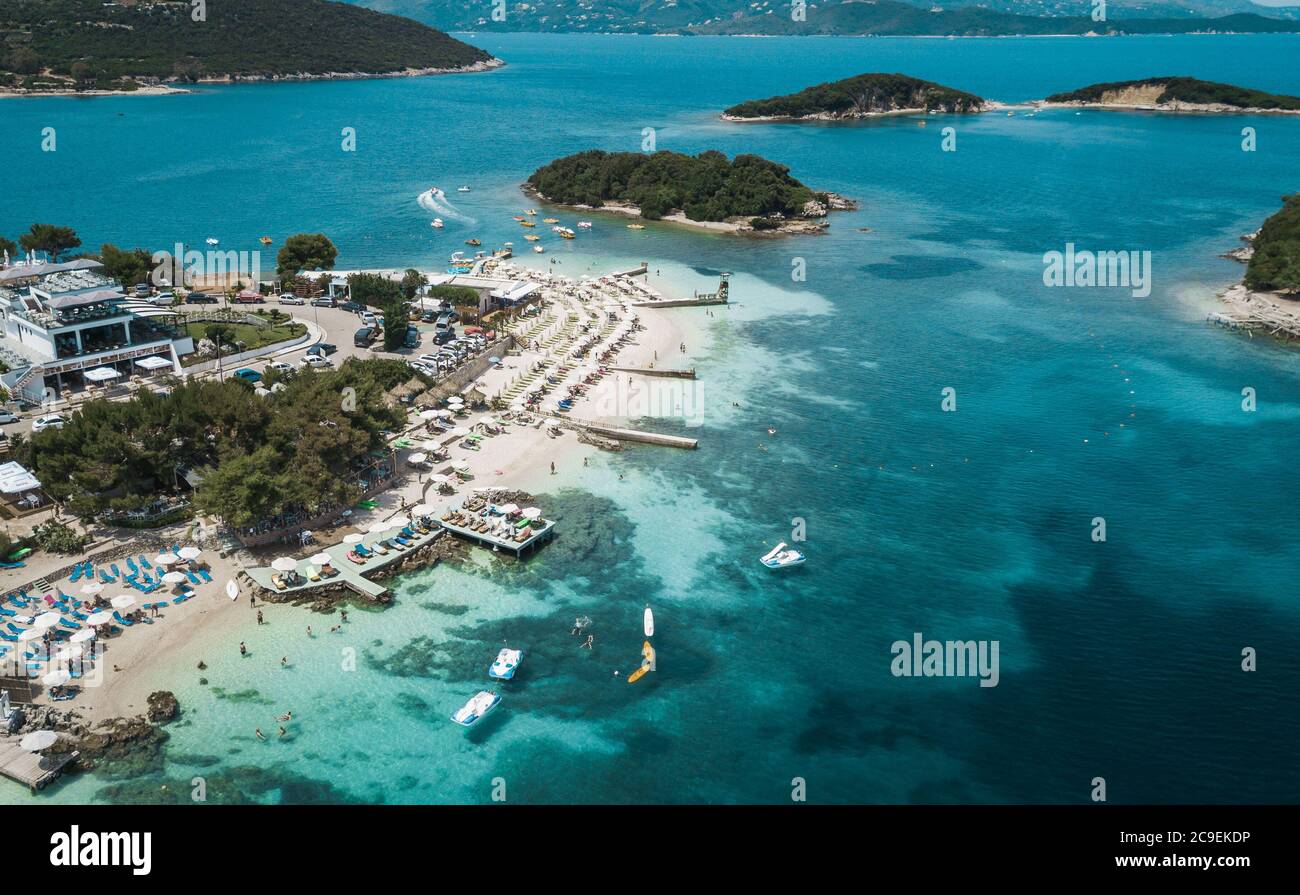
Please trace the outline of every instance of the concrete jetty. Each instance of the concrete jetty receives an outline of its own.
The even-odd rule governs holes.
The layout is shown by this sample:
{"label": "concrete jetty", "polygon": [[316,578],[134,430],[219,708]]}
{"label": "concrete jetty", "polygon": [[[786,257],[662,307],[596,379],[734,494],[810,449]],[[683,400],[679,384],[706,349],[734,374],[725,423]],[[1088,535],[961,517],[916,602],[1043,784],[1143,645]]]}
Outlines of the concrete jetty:
{"label": "concrete jetty", "polygon": [[0,774],[27,786],[34,792],[42,789],[60,775],[65,767],[79,757],[79,753],[75,752],[46,755],[21,749],[19,737],[0,737]]}

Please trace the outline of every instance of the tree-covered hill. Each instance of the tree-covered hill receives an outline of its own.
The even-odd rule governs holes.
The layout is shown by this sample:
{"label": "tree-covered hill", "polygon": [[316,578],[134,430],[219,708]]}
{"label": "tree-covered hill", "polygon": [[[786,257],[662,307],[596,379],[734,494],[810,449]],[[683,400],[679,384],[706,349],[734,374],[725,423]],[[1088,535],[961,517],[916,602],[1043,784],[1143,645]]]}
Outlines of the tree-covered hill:
{"label": "tree-covered hill", "polygon": [[194,21],[196,9],[186,2],[106,4],[98,0],[3,0],[0,4],[0,82],[38,87],[43,78],[55,86],[59,80],[42,73],[76,79],[79,86],[100,86],[125,79],[196,79],[202,77],[265,77],[338,74],[387,74],[413,69],[462,69],[491,61],[489,54],[418,22],[328,0],[244,0],[206,3],[204,21]]}
{"label": "tree-covered hill", "polygon": [[592,150],[561,158],[533,172],[526,184],[547,200],[558,204],[600,206],[608,202],[636,205],[645,219],[657,219],[679,210],[691,221],[723,221],[735,217],[803,217],[806,204],[817,198],[813,191],[789,175],[789,168],[754,155],[741,154],[730,160],[721,152],[707,151],[695,156],[666,151],[649,154]]}
{"label": "tree-covered hill", "polygon": [[1253,241],[1254,252],[1248,263],[1245,281],[1248,288],[1258,291],[1300,291],[1300,193],[1283,197],[1283,208],[1267,219]]}
{"label": "tree-covered hill", "polygon": [[1048,96],[1047,102],[1066,103],[1107,103],[1114,97],[1145,91],[1154,97],[1153,101],[1158,104],[1177,103],[1201,105],[1222,105],[1235,108],[1300,111],[1300,97],[1270,94],[1265,92],[1222,83],[1211,82],[1183,76],[1167,76],[1120,82],[1094,84],[1077,90]]}
{"label": "tree-covered hill", "polygon": [[935,83],[900,74],[869,73],[810,87],[796,93],[740,103],[726,110],[724,116],[734,119],[761,118],[805,118],[810,117],[851,118],[906,109],[920,109],[959,113],[979,112],[986,102],[980,97]]}

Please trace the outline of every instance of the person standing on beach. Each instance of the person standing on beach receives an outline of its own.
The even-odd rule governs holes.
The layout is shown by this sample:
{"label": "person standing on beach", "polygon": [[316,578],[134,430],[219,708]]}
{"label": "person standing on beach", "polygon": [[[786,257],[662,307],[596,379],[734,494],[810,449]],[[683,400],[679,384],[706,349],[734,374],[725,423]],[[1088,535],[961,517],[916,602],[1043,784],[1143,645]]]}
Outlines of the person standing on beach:
{"label": "person standing on beach", "polygon": [[247,649],[244,642],[240,642],[240,651],[241,657],[246,657],[247,653]]}
{"label": "person standing on beach", "polygon": [[553,460],[550,464],[550,471],[552,475],[556,474],[556,469],[554,461]]}
{"label": "person standing on beach", "polygon": [[264,622],[263,614],[261,610],[258,610],[256,616],[258,626],[262,625]]}

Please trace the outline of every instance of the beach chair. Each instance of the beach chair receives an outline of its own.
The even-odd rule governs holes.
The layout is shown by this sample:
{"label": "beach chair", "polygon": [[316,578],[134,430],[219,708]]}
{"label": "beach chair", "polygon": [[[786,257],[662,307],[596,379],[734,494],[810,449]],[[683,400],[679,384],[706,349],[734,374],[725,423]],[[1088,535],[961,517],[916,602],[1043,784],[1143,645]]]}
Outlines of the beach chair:
{"label": "beach chair", "polygon": [[356,564],[361,565],[365,565],[366,559],[354,551],[349,551],[347,558]]}
{"label": "beach chair", "polygon": [[115,578],[107,572],[101,568],[98,575],[101,582],[107,584],[116,582]]}
{"label": "beach chair", "polygon": [[134,574],[138,574],[139,569],[132,557],[127,557],[126,562],[127,566]]}
{"label": "beach chair", "polygon": [[65,618],[62,618],[59,623],[62,626],[72,630],[80,630],[82,626]]}
{"label": "beach chair", "polygon": [[112,575],[116,578],[121,578],[122,574],[119,569],[116,563],[114,563],[110,566]]}
{"label": "beach chair", "polygon": [[82,566],[79,564],[74,567],[68,579],[70,583],[75,583],[82,577]]}
{"label": "beach chair", "polygon": [[17,613],[15,610],[0,608],[0,616],[5,617],[16,617]]}
{"label": "beach chair", "polygon": [[147,558],[143,554],[139,556],[140,566],[144,569],[151,570],[152,566]]}
{"label": "beach chair", "polygon": [[88,615],[83,613],[78,612],[74,610],[71,615],[79,621],[83,622],[88,620]]}
{"label": "beach chair", "polygon": [[197,576],[198,574],[204,583],[212,583],[212,578],[207,569],[201,567],[196,569]]}
{"label": "beach chair", "polygon": [[174,544],[171,549],[173,553],[179,556],[180,554],[180,549],[181,549],[179,544]]}
{"label": "beach chair", "polygon": [[272,585],[279,591],[285,590],[287,586],[282,577],[278,574],[272,574],[271,581]]}
{"label": "beach chair", "polygon": [[170,604],[166,601],[160,601],[153,603],[153,608],[165,608]]}
{"label": "beach chair", "polygon": [[115,610],[113,614],[113,618],[116,622],[124,627],[131,627],[134,623],[121,616],[119,612]]}
{"label": "beach chair", "polygon": [[193,595],[187,592],[182,594],[173,600],[173,604],[179,605],[189,599]]}

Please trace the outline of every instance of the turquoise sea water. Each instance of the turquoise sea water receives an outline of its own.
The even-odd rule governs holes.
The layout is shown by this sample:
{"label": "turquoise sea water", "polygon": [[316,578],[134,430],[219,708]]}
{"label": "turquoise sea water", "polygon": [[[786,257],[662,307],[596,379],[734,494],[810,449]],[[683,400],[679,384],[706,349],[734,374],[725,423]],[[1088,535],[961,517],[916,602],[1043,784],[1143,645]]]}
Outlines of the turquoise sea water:
{"label": "turquoise sea water", "polygon": [[[224,248],[256,248],[255,237],[319,229],[337,241],[341,267],[435,265],[472,233],[489,245],[517,237],[518,184],[540,163],[578,149],[638,150],[648,126],[662,149],[756,153],[787,164],[802,181],[861,200],[820,238],[751,240],[609,221],[544,255],[569,273],[647,259],[675,289],[707,288],[729,269],[737,305],[712,317],[681,311],[704,402],[701,451],[631,450],[537,483],[561,521],[561,538],[528,564],[439,568],[400,579],[397,605],[382,613],[356,611],[342,636],[304,610],[277,609],[271,626],[246,631],[252,658],[206,654],[208,687],[188,665],[173,682],[186,710],[157,772],[125,782],[89,775],[41,797],[60,801],[161,799],[207,777],[210,797],[286,801],[483,802],[501,777],[512,802],[783,802],[800,776],[814,802],[1080,802],[1101,775],[1113,802],[1297,801],[1298,572],[1300,353],[1206,325],[1216,289],[1240,278],[1241,266],[1218,257],[1297,189],[1300,118],[1071,112],[825,126],[723,124],[714,113],[726,105],[864,71],[902,71],[1010,102],[1103,80],[1177,73],[1300,94],[1296,38],[1286,36],[1004,40],[698,39],[508,35],[474,39],[510,65],[478,76],[212,88],[184,97],[6,101],[0,139],[0,233],[14,237],[35,220],[73,225],[87,242],[162,247],[218,235]],[[892,677],[890,644],[918,631],[935,638],[999,640],[1001,683]],[[1151,251],[1154,291],[1140,300],[1125,290],[1044,288],[1041,255],[1072,242],[1085,249]],[[498,713],[467,736],[445,718],[475,689],[503,637],[530,654]],[[806,519],[808,564],[785,575],[766,574],[754,560]],[[634,688],[611,675],[635,664],[645,603],[656,607],[659,670]],[[467,218],[434,235],[416,194],[464,183],[475,191],[451,197]],[[287,708],[296,714],[293,739],[259,744],[251,731]],[[597,649],[579,652],[568,628],[578,613],[596,620]],[[957,152],[939,151],[944,125],[957,127]],[[1257,128],[1258,152],[1241,152],[1242,127]],[[58,152],[39,151],[45,126],[57,128]],[[1240,671],[1243,648],[1258,650],[1259,671]],[[356,128],[357,152],[339,151],[344,127]],[[1107,542],[1090,540],[1095,516],[1107,519]],[[1257,390],[1258,412],[1240,409],[1245,387]],[[946,387],[957,391],[957,412],[939,410]],[[794,258],[806,261],[807,281],[791,282]],[[0,802],[27,798],[7,785]]]}

